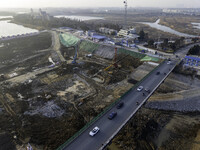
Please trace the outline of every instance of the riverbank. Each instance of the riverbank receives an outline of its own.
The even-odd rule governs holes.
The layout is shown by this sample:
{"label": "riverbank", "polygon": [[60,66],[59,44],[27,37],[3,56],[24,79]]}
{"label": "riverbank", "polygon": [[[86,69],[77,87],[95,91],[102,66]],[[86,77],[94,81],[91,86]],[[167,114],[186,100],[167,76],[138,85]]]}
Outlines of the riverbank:
{"label": "riverbank", "polygon": [[200,22],[199,17],[194,16],[190,16],[184,15],[186,16],[178,16],[180,17],[174,16],[169,16],[171,17],[167,16],[163,17],[162,15],[160,18],[160,24],[163,25],[164,25],[180,32],[194,35],[199,35],[200,33],[200,29],[195,29],[192,23],[195,22],[197,23]]}
{"label": "riverbank", "polygon": [[186,37],[190,38],[197,37],[195,35],[187,34],[182,32],[178,32],[178,31],[172,29],[172,28],[162,25],[160,25],[160,19],[156,20],[158,21],[152,23],[150,22],[137,22],[139,23],[147,25],[158,30],[159,30],[170,33],[171,34],[172,34],[182,37]]}
{"label": "riverbank", "polygon": [[12,23],[19,25],[21,25],[28,28],[35,29],[40,31],[47,30],[51,29],[52,28],[47,28],[42,26],[38,26],[30,24],[26,24],[18,22],[17,21],[12,19],[11,22]]}

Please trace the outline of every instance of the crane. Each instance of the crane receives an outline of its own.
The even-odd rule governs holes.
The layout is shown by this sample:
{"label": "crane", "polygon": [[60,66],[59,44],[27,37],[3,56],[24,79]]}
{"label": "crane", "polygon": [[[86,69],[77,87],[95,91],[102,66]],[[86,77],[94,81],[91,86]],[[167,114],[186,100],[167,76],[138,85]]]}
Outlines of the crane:
{"label": "crane", "polygon": [[104,71],[107,71],[113,66],[117,67],[117,63],[118,63],[124,59],[129,56],[129,54],[125,56],[119,60],[117,62],[117,57],[116,59],[117,55],[117,48],[115,48],[115,56],[114,61],[111,65],[104,69]]}
{"label": "crane", "polygon": [[115,49],[115,55],[113,61],[113,63],[111,65],[104,69],[104,71],[107,71],[108,70],[113,66],[117,67],[117,46]]}
{"label": "crane", "polygon": [[127,27],[127,15],[128,1],[126,0],[124,0],[125,8],[125,14],[124,18],[125,16],[124,21],[124,29],[128,28]]}

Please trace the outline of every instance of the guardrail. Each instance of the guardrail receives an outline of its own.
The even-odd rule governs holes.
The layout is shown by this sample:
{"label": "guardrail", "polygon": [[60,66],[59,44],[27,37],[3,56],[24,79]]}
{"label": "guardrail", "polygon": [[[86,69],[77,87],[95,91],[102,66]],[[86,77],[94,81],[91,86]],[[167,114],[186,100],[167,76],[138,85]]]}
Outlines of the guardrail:
{"label": "guardrail", "polygon": [[159,67],[166,61],[163,61],[149,73],[141,80],[138,82],[131,88],[119,98],[114,102],[107,107],[97,116],[88,123],[81,129],[70,138],[56,150],[63,150],[64,147],[69,144],[80,135],[91,125],[97,120],[101,117],[107,112],[115,105],[125,96],[131,91],[137,88],[139,84],[140,84],[148,77]]}

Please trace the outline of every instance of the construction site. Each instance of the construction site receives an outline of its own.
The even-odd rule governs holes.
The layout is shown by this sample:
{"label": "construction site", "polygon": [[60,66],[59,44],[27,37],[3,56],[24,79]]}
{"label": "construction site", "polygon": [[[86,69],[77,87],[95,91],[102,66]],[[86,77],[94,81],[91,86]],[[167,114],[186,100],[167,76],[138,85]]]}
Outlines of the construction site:
{"label": "construction site", "polygon": [[[29,143],[35,149],[56,149],[85,125],[88,123],[108,106],[125,93],[150,72],[163,60],[151,57],[122,48],[116,48],[113,46],[102,45],[88,40],[82,40],[68,33],[59,34],[57,31],[49,31],[24,39],[16,39],[3,42],[4,46],[0,48],[2,53],[6,54],[7,57],[2,57],[0,72],[1,76],[0,97],[0,116],[1,120],[0,127],[0,139],[3,149],[25,149]],[[194,92],[199,90],[199,80],[195,77],[189,77],[181,74],[173,73],[150,99],[146,106],[149,109],[139,111],[133,120],[137,123],[136,141],[145,130],[144,126],[149,120],[160,123],[160,130],[171,120],[170,118],[173,114],[167,116],[161,112],[157,112],[150,109],[163,109],[177,111],[174,102],[182,100],[184,94],[186,99],[198,97],[198,93]],[[119,137],[117,135],[114,147],[123,147],[123,143],[119,142]],[[195,106],[191,106],[185,111],[192,112],[196,112]],[[168,102],[169,108],[162,108],[162,102]],[[134,141],[133,143],[129,142],[129,146],[142,146]],[[139,116],[144,114],[150,118],[148,119]],[[197,125],[192,132],[198,133]],[[167,120],[159,121],[164,116]],[[134,119],[139,117],[141,120],[139,122]],[[174,109],[172,109],[170,101],[172,101]],[[31,45],[24,45],[27,41]],[[198,125],[198,121],[192,123]],[[191,85],[191,81],[196,83]],[[131,123],[131,127],[135,126]],[[161,132],[161,130],[155,132]]]}
{"label": "construction site", "polygon": [[[42,33],[38,35],[24,39],[15,39],[8,41],[4,41],[0,51],[6,56],[2,58],[0,72],[1,76],[0,99],[0,116],[1,120],[0,127],[0,137],[6,149],[11,149],[16,146],[19,149],[25,149],[27,144],[31,143],[35,149],[55,149],[69,138],[108,106],[132,87],[137,81],[129,75],[136,70],[139,66],[144,65],[147,69],[151,65],[142,60],[146,55],[133,52],[123,49],[115,49],[114,47],[96,44],[89,41],[81,41],[76,37],[69,34],[59,34],[54,31]],[[27,41],[31,45],[24,45]],[[157,63],[162,60],[156,59]],[[143,74],[144,77],[148,72]]]}

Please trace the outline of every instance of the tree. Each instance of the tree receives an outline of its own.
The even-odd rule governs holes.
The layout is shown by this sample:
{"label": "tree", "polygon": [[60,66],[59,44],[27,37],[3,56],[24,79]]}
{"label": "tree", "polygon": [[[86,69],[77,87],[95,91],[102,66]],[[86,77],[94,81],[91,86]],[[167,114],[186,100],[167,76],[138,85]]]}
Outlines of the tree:
{"label": "tree", "polygon": [[170,43],[169,46],[173,51],[174,49],[175,51],[176,47],[175,43]]}
{"label": "tree", "polygon": [[152,47],[154,44],[154,40],[152,39],[151,38],[148,42],[148,46]]}
{"label": "tree", "polygon": [[139,36],[140,41],[141,40],[144,40],[145,38],[145,31],[144,33],[143,28],[139,33],[140,38]]}
{"label": "tree", "polygon": [[178,48],[180,47],[180,43],[181,43],[180,39],[177,39],[175,42],[175,47]]}
{"label": "tree", "polygon": [[166,38],[165,37],[163,45],[164,47],[167,46],[168,46],[168,39]]}
{"label": "tree", "polygon": [[193,55],[200,55],[200,46],[198,45],[196,45],[190,49],[188,53],[190,56],[190,54]]}

